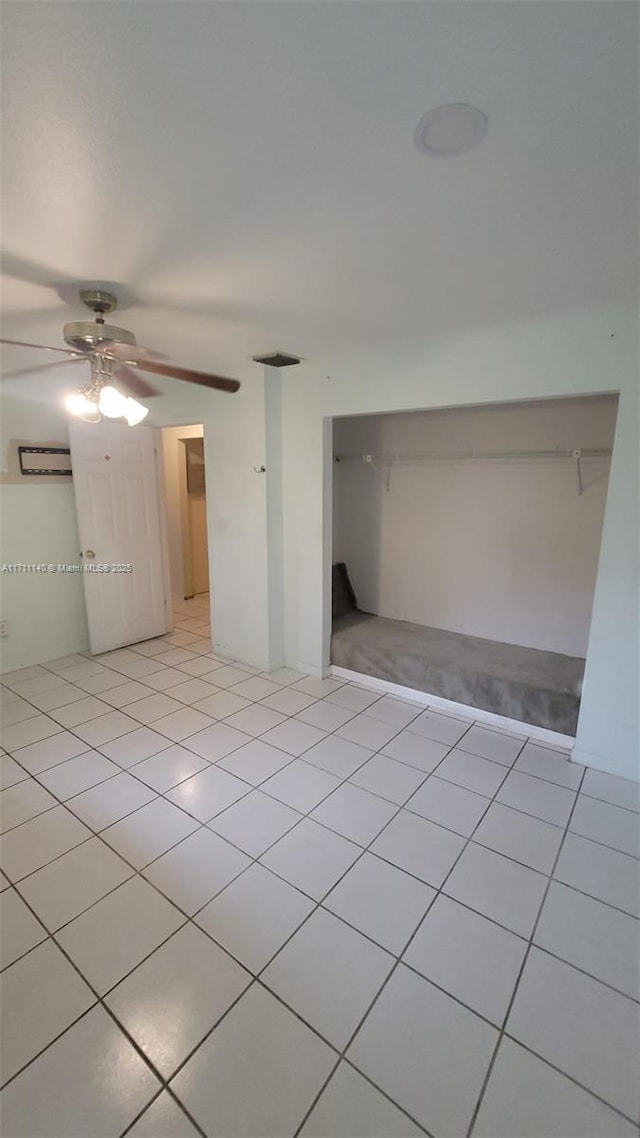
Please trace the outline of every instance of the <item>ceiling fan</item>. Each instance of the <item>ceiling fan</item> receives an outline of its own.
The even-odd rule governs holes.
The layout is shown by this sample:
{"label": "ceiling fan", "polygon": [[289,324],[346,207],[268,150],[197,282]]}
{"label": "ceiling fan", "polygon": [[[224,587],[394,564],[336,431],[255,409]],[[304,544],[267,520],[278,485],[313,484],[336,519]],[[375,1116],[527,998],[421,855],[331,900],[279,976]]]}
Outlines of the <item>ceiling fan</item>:
{"label": "ceiling fan", "polygon": [[[238,391],[240,384],[237,380],[205,373],[162,362],[154,353],[137,345],[135,336],[128,330],[105,323],[104,316],[117,308],[117,297],[112,293],[97,288],[80,290],[80,299],[95,315],[95,321],[70,322],[63,326],[63,337],[69,347],[65,349],[0,338],[0,343],[65,354],[65,361],[54,361],[44,367],[89,360],[91,373],[89,383],[67,398],[67,410],[88,422],[98,422],[104,416],[108,418],[125,418],[130,427],[142,421],[149,411],[135,397],[149,398],[160,393],[137,372],[143,371],[231,393]],[[126,395],[113,384],[117,380]]]}

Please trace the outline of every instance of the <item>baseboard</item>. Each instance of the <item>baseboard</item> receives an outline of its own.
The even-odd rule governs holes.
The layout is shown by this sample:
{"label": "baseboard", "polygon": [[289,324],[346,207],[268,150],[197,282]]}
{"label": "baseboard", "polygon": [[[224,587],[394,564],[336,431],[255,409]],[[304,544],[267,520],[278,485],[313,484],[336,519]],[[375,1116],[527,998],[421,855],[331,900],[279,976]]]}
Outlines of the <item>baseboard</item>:
{"label": "baseboard", "polygon": [[623,762],[612,760],[610,756],[589,750],[577,745],[572,756],[573,760],[592,769],[608,774],[627,779],[633,782],[640,782],[640,756],[627,755],[623,758]]}
{"label": "baseboard", "polygon": [[529,724],[445,699],[444,698],[332,665],[331,670],[332,675],[374,690],[383,692],[440,710],[446,714],[459,715],[504,731],[522,735],[526,734],[528,738],[564,753],[572,750],[575,744],[574,737]]}
{"label": "baseboard", "polygon": [[262,663],[248,659],[241,659],[229,646],[213,641],[211,650],[212,654],[229,661],[229,663],[237,663],[240,668],[243,662],[251,667],[263,671]]}
{"label": "baseboard", "polygon": [[0,675],[7,675],[13,672],[29,667],[44,666],[51,661],[72,655],[80,655],[89,653],[89,644],[84,638],[81,642],[74,641],[69,644],[62,644],[62,650],[58,644],[54,655],[50,653],[43,661],[41,650],[26,654],[18,660],[8,660],[0,652]]}
{"label": "baseboard", "polygon": [[285,666],[297,671],[303,672],[307,676],[319,679],[326,678],[327,674],[326,669],[320,668],[301,661],[298,661],[291,663],[286,662]]}

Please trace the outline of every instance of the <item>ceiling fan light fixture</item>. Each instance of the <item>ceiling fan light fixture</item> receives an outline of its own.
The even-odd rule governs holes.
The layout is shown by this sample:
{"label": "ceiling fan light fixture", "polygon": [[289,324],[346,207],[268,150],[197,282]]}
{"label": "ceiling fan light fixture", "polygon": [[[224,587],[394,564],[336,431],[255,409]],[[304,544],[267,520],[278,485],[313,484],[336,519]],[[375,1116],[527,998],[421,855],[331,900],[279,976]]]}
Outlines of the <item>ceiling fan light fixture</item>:
{"label": "ceiling fan light fixture", "polygon": [[67,411],[87,422],[94,423],[101,421],[103,417],[109,419],[119,419],[124,418],[130,427],[137,425],[147,416],[149,409],[133,398],[125,395],[112,385],[104,384],[78,391],[69,395],[65,401]]}
{"label": "ceiling fan light fixture", "polygon": [[65,402],[66,408],[68,412],[82,419],[87,422],[99,422],[102,417],[100,409],[96,400],[89,398],[85,392],[78,391],[69,395]]}
{"label": "ceiling fan light fixture", "polygon": [[130,397],[125,398],[125,405],[123,413],[127,422],[130,427],[137,425],[147,416],[149,409]]}
{"label": "ceiling fan light fixture", "polygon": [[101,412],[105,417],[115,419],[119,418],[124,416],[127,402],[127,397],[122,394],[117,388],[111,385],[106,385],[101,388],[99,398],[98,405]]}

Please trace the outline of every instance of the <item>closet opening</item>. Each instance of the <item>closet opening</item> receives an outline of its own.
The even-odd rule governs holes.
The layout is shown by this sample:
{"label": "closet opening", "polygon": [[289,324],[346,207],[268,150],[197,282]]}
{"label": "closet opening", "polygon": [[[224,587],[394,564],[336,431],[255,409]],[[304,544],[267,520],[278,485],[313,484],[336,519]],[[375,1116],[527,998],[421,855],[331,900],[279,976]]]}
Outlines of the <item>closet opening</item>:
{"label": "closet opening", "polygon": [[568,736],[575,737],[597,572],[618,399],[609,395],[338,418],[333,421],[333,594],[330,657],[333,666]]}

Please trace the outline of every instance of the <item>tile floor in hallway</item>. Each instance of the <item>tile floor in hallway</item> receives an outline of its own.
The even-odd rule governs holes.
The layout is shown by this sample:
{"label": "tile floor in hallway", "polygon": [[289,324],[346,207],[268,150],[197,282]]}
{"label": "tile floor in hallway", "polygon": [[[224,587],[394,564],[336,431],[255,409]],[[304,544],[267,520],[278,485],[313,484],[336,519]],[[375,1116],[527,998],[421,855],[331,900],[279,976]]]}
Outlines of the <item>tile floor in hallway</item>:
{"label": "tile floor in hallway", "polygon": [[2,1000],[3,1016],[1,1116],[3,1138],[294,1138],[466,1138],[623,1138],[637,1133],[640,887],[638,785],[572,765],[561,751],[335,679],[319,681],[285,669],[267,675],[211,654],[201,601],[180,605],[174,634],[97,658],[74,656],[2,676]]}

